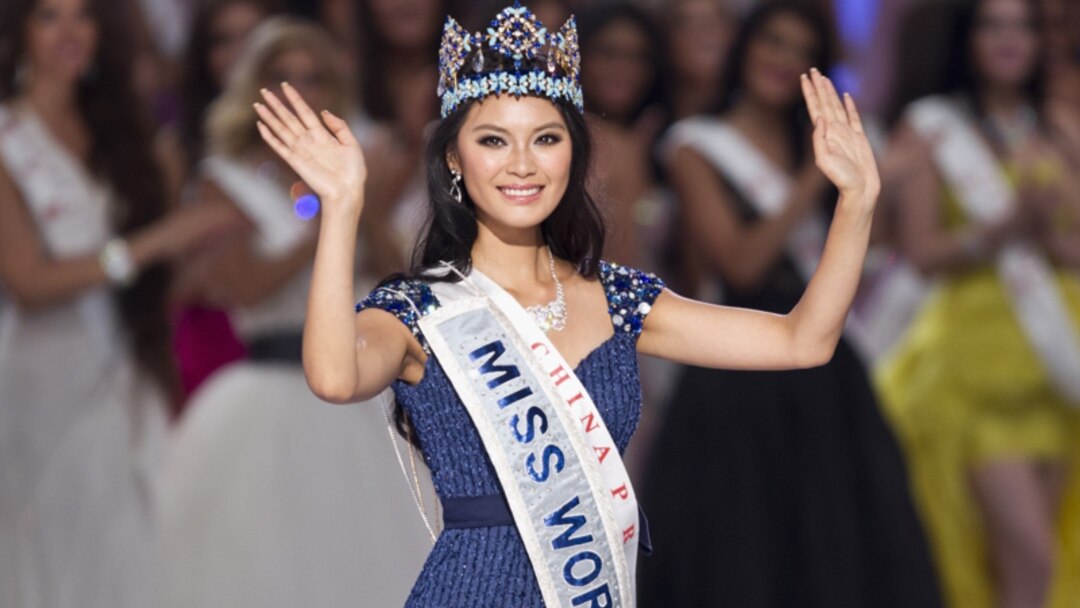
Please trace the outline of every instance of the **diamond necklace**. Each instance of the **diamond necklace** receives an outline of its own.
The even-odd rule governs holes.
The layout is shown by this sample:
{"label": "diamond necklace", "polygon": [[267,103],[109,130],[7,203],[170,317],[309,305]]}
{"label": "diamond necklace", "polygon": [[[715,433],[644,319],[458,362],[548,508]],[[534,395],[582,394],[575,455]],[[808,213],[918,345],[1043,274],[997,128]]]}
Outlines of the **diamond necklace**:
{"label": "diamond necklace", "polygon": [[560,331],[566,328],[567,316],[567,311],[565,303],[563,287],[556,274],[554,259],[550,247],[546,247],[549,257],[549,265],[551,276],[556,287],[556,298],[545,305],[538,305],[530,306],[525,309],[544,332],[551,330]]}

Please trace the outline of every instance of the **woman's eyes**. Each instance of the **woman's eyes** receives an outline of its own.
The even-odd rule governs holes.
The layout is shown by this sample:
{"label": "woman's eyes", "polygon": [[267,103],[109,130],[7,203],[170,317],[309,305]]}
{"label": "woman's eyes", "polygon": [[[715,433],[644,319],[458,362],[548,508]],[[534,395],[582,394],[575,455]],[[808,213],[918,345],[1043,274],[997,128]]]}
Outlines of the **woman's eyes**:
{"label": "woman's eyes", "polygon": [[552,134],[544,134],[538,138],[537,142],[546,145],[553,145],[558,143],[562,141],[562,137],[558,135]]}
{"label": "woman's eyes", "polygon": [[[535,143],[542,145],[553,145],[562,141],[562,137],[555,134],[543,134],[538,137]],[[484,146],[491,147],[500,147],[506,144],[505,140],[496,136],[487,136],[480,139],[479,143]]]}

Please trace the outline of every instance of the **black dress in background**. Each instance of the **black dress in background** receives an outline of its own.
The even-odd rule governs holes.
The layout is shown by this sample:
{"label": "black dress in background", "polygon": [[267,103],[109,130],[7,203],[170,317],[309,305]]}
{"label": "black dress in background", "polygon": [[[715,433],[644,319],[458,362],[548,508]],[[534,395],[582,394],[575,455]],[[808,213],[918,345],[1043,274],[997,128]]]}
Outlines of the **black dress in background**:
{"label": "black dress in background", "polygon": [[[906,473],[898,445],[881,415],[862,363],[847,342],[842,340],[832,361],[821,368],[783,372],[738,372],[686,367],[681,372],[651,457],[640,500],[650,518],[655,554],[638,562],[640,608],[721,607],[742,608],[937,608],[942,603],[922,530],[909,496]],[[741,293],[728,289],[724,304],[781,313],[789,313],[806,288],[791,260],[784,258],[755,292]],[[746,222],[758,216],[745,199],[734,197]]]}

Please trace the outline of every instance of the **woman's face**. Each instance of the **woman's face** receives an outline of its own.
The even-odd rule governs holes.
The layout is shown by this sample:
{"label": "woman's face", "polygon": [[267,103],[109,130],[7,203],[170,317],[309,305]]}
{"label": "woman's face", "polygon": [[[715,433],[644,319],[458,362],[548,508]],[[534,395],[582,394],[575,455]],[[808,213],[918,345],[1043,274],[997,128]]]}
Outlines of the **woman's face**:
{"label": "woman's face", "polygon": [[504,233],[536,228],[554,211],[566,191],[571,170],[572,144],[567,126],[560,111],[551,101],[541,98],[503,95],[484,98],[470,109],[457,137],[455,148],[448,156],[449,166],[463,173],[464,187],[475,206],[478,221],[494,232]]}
{"label": "woman's face", "polygon": [[627,119],[641,103],[655,77],[651,59],[654,52],[648,35],[635,23],[628,19],[617,19],[599,30],[583,50],[582,69],[582,85],[585,96],[589,103],[613,119],[620,121]]}
{"label": "woman's face", "polygon": [[772,106],[781,107],[796,103],[800,92],[800,75],[811,68],[821,42],[810,25],[797,16],[787,13],[779,13],[769,18],[749,43],[744,64],[741,68],[745,87],[748,94]]}
{"label": "woman's face", "polygon": [[238,1],[227,4],[218,10],[211,22],[209,36],[210,40],[207,55],[207,62],[214,82],[219,88],[224,86],[229,71],[242,53],[244,45],[249,35],[265,16],[261,8],[254,3]]}
{"label": "woman's face", "polygon": [[1037,61],[1039,39],[1034,11],[1028,0],[984,0],[977,9],[972,35],[971,53],[975,72],[983,83],[1000,87],[1021,87],[1030,77]]}
{"label": "woman's face", "polygon": [[672,66],[679,77],[695,82],[710,82],[719,78],[732,40],[732,17],[718,0],[684,0],[673,8],[668,32]]}
{"label": "woman's face", "polygon": [[389,45],[395,49],[407,51],[418,50],[427,50],[439,34],[439,26],[442,13],[442,3],[437,0],[369,0],[371,12],[375,27],[380,31]]}
{"label": "woman's face", "polygon": [[40,0],[30,14],[26,26],[26,55],[34,75],[45,75],[71,82],[77,81],[90,70],[97,52],[99,40],[99,27],[88,5],[88,0]]}
{"label": "woman's face", "polygon": [[328,109],[336,113],[342,112],[342,108],[337,108],[334,99],[335,87],[328,66],[321,65],[316,55],[307,48],[297,46],[283,50],[270,60],[266,66],[262,80],[262,86],[272,90],[281,97],[280,86],[281,82],[287,82],[300,93],[309,106],[317,110]]}

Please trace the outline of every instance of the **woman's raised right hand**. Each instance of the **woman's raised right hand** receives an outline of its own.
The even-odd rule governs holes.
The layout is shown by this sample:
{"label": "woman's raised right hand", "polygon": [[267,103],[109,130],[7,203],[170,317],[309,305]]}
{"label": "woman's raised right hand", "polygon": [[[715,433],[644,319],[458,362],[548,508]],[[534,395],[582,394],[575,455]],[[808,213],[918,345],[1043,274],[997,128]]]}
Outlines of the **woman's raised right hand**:
{"label": "woman's raised right hand", "polygon": [[292,107],[288,107],[275,95],[265,88],[261,92],[266,103],[256,103],[255,108],[260,118],[258,129],[264,140],[320,198],[324,207],[362,205],[363,193],[367,172],[362,149],[345,121],[325,110],[319,116],[312,110],[295,89],[283,82],[282,91]]}

